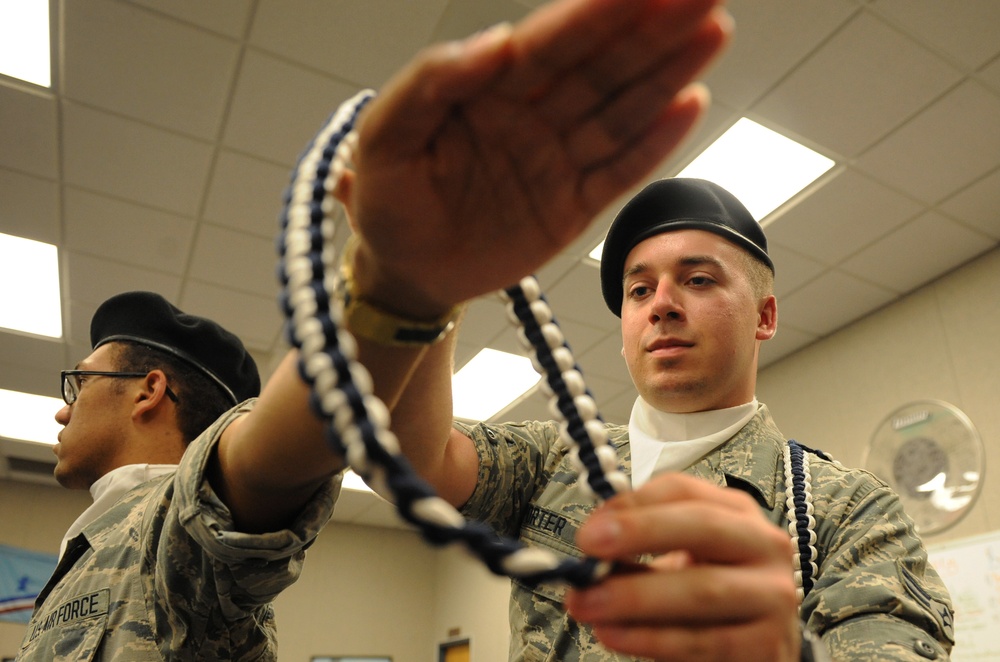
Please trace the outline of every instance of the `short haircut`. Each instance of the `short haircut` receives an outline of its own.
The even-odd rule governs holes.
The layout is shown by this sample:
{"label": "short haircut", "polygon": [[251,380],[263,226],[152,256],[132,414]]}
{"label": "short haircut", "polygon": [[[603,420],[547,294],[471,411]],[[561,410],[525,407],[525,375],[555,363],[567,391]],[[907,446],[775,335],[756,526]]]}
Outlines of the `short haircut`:
{"label": "short haircut", "polygon": [[[233,405],[230,396],[202,372],[189,363],[168,353],[146,345],[125,341],[115,341],[112,359],[117,370],[129,372],[148,372],[158,369],[163,371],[172,390],[177,395],[176,412],[177,424],[185,443],[190,443]],[[124,390],[124,383],[119,383],[118,390]]]}
{"label": "short haircut", "polygon": [[762,299],[773,294],[774,288],[774,274],[769,266],[751,254],[743,250],[739,250],[743,270],[746,274],[754,296],[758,299]]}

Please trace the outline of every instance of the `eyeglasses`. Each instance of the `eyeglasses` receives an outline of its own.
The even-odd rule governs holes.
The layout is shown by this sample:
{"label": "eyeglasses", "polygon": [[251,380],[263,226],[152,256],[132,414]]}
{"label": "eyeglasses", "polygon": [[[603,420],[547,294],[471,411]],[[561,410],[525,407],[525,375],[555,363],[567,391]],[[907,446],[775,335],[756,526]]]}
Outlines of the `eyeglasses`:
{"label": "eyeglasses", "polygon": [[[147,376],[148,372],[126,372],[104,371],[70,370],[61,371],[61,389],[64,402],[68,405],[72,405],[77,399],[81,386],[80,376],[104,376],[116,378],[137,378]],[[176,395],[167,385],[166,390],[167,395],[174,403],[179,402]]]}

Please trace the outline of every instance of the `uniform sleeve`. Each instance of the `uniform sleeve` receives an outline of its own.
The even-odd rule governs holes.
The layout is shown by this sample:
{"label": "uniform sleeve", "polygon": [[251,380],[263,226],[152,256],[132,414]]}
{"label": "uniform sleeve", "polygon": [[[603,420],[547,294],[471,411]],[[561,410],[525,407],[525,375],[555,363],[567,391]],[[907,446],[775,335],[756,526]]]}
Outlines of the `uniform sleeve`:
{"label": "uniform sleeve", "polygon": [[865,472],[846,472],[823,479],[832,490],[819,486],[817,507],[827,511],[820,517],[819,540],[822,562],[817,583],[802,605],[808,628],[820,635],[836,661],[880,660],[903,661],[947,660],[954,642],[953,619],[950,597],[942,581],[928,561],[925,548],[895,493],[876,478]]}
{"label": "uniform sleeve", "polygon": [[557,425],[551,422],[529,422],[517,424],[467,426],[456,421],[455,427],[473,440],[479,457],[479,472],[475,490],[461,511],[465,517],[487,523],[501,536],[517,538],[522,518],[536,491],[546,483],[558,459],[552,456],[560,451],[559,433]]}
{"label": "uniform sleeve", "polygon": [[[341,476],[336,476],[320,488],[291,525],[283,530],[261,534],[249,534],[236,531],[229,510],[213,491],[206,476],[209,459],[223,431],[231,421],[250,410],[254,401],[249,401],[227,413],[190,445],[179,467],[174,481],[173,516],[168,515],[163,540],[171,540],[170,544],[161,544],[156,567],[168,577],[188,572],[196,576],[184,578],[180,585],[192,584],[208,593],[215,592],[227,619],[238,619],[259,606],[267,604],[299,577],[305,551],[331,517],[340,488]],[[176,536],[170,537],[171,525],[183,529]]]}

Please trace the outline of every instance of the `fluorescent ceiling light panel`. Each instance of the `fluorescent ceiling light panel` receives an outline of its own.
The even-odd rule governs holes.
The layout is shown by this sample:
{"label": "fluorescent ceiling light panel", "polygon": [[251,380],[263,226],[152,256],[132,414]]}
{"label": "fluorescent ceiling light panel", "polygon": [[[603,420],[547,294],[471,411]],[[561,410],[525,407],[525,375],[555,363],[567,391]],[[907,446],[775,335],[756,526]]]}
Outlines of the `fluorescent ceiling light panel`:
{"label": "fluorescent ceiling light panel", "polygon": [[[741,118],[736,123],[678,174],[677,177],[696,178],[715,182],[736,196],[759,222],[834,166],[834,161],[780,134],[746,118]],[[599,263],[604,245],[603,241],[587,255]]]}
{"label": "fluorescent ceiling light panel", "polygon": [[57,435],[63,427],[54,420],[55,413],[64,406],[62,399],[0,389],[0,437],[53,445],[57,443]]}
{"label": "fluorescent ceiling light panel", "polygon": [[487,348],[483,350],[453,376],[453,412],[455,417],[478,421],[487,420],[507,406],[535,385],[540,379],[540,375],[535,371],[528,358]]}
{"label": "fluorescent ceiling light panel", "polygon": [[62,338],[62,327],[57,248],[53,245],[0,233],[0,279],[5,285],[0,294],[0,327],[53,338]]}
{"label": "fluorescent ceiling light panel", "polygon": [[342,484],[343,489],[356,491],[373,493],[373,491],[359,475],[350,469],[344,473]]}
{"label": "fluorescent ceiling light panel", "polygon": [[2,0],[0,4],[0,73],[41,86],[51,87],[49,5],[49,0]]}
{"label": "fluorescent ceiling light panel", "polygon": [[676,176],[705,179],[717,183],[737,197],[759,222],[765,217],[834,166],[834,161],[782,135],[746,118],[742,118]]}
{"label": "fluorescent ceiling light panel", "polygon": [[600,263],[602,255],[605,242],[601,241],[587,256]]}

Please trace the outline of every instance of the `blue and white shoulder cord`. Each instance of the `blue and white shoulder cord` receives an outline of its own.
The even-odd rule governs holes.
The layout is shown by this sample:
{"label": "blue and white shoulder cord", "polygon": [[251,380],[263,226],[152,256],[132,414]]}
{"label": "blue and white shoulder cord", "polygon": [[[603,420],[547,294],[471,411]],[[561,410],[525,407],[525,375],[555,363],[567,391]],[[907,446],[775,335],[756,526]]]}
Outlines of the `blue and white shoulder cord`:
{"label": "blue and white shoulder cord", "polygon": [[[366,90],[340,106],[309,145],[297,165],[286,193],[278,242],[282,308],[287,318],[289,342],[300,350],[299,374],[311,387],[311,408],[326,424],[327,441],[379,495],[396,504],[401,516],[418,527],[426,541],[439,545],[461,541],[495,573],[531,584],[561,580],[580,587],[595,582],[611,571],[612,564],[594,559],[560,559],[553,552],[499,537],[486,524],[468,521],[412,471],[389,427],[389,414],[384,404],[373,394],[371,375],[356,359],[357,349],[353,336],[342,327],[342,309],[336,296],[337,256],[332,242],[336,231],[332,217],[338,203],[332,194],[350,161],[357,139],[353,129],[360,112],[375,94]],[[529,277],[502,292],[512,321],[520,325],[518,335],[525,347],[533,353],[533,365],[544,378],[553,413],[563,421],[561,438],[574,450],[582,480],[598,498],[605,499],[630,488],[630,479],[618,468],[617,456],[580,370],[534,277]]]}

